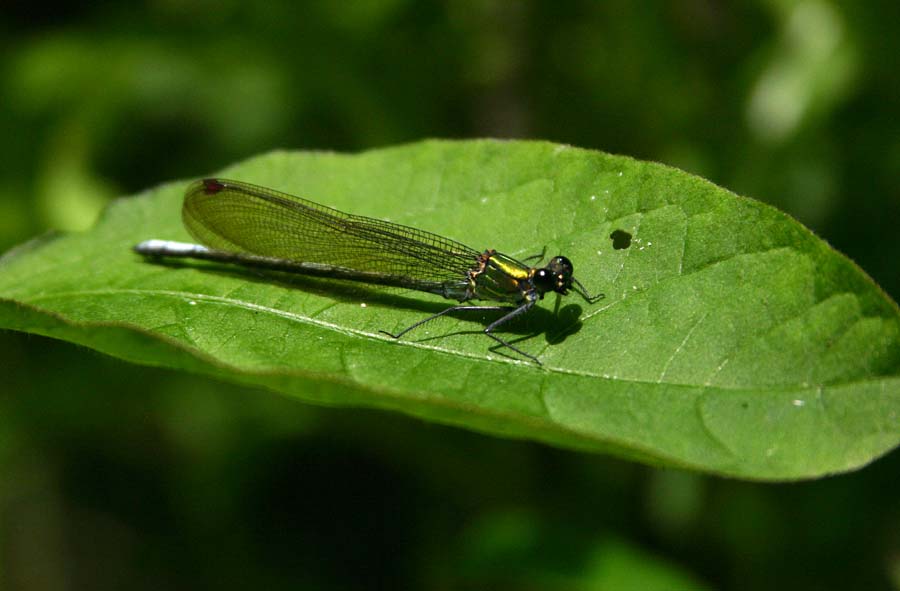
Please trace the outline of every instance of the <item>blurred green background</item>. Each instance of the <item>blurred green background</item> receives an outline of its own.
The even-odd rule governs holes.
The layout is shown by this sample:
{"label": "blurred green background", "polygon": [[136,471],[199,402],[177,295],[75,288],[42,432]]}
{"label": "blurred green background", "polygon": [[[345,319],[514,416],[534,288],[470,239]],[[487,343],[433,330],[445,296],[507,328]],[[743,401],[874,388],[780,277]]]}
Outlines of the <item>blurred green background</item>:
{"label": "blurred green background", "polygon": [[[170,180],[200,177],[234,161],[275,148],[353,151],[431,137],[506,137],[547,139],[671,164],[788,211],[861,265],[896,301],[900,293],[900,177],[900,4],[893,0],[838,2],[828,0],[539,2],[377,0],[249,3],[194,1],[28,3],[14,0],[0,9],[0,252],[45,230],[85,230],[108,200]],[[729,481],[482,436],[375,411],[315,408],[273,394],[124,363],[61,342],[6,332],[0,339],[0,585],[15,590],[253,588],[356,589],[900,589],[900,457],[896,452],[858,473],[805,483],[770,485]]]}

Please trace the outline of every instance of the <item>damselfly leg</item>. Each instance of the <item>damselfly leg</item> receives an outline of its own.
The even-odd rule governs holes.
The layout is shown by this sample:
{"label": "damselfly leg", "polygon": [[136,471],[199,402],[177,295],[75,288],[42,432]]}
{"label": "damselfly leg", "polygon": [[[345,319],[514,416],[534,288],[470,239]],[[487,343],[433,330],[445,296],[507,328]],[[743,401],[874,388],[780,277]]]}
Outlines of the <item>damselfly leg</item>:
{"label": "damselfly leg", "polygon": [[534,305],[535,301],[529,301],[517,307],[503,306],[487,306],[465,305],[453,306],[415,323],[395,334],[380,329],[380,332],[396,339],[400,338],[405,334],[422,325],[450,313],[460,311],[493,311],[508,310],[509,312],[485,327],[483,332],[503,346],[508,348],[540,365],[540,361],[534,356],[525,352],[492,332],[507,322],[525,313]]}

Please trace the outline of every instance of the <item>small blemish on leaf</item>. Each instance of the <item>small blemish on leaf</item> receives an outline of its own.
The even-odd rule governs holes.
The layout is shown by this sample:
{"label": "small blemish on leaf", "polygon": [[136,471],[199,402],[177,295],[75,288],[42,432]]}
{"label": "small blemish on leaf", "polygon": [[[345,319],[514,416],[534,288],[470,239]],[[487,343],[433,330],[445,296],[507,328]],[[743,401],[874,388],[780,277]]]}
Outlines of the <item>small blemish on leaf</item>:
{"label": "small blemish on leaf", "polygon": [[632,235],[624,230],[618,229],[609,234],[612,241],[612,245],[614,249],[619,250],[626,249],[630,247],[632,239]]}

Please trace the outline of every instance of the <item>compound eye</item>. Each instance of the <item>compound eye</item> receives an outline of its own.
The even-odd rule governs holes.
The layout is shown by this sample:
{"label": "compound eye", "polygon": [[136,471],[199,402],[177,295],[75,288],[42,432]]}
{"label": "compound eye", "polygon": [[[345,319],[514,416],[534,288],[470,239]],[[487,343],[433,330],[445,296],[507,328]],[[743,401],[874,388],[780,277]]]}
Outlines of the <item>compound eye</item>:
{"label": "compound eye", "polygon": [[551,260],[548,266],[552,271],[565,277],[571,277],[573,273],[573,266],[570,260],[563,256],[557,256]]}
{"label": "compound eye", "polygon": [[565,295],[572,283],[573,271],[572,263],[565,257],[561,256],[557,256],[551,260],[547,267],[548,270],[553,273],[554,281],[554,290]]}
{"label": "compound eye", "polygon": [[555,276],[545,268],[535,270],[534,278],[532,279],[533,283],[538,290],[542,292],[555,290]]}

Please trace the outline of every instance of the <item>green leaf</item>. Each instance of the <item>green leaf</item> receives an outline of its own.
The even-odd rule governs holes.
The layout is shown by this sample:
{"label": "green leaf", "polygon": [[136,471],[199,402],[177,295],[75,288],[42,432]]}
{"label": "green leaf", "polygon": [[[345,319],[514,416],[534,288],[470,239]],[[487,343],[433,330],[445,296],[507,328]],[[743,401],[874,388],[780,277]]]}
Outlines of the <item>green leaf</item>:
{"label": "green leaf", "polygon": [[900,441],[900,346],[897,307],[863,272],[792,219],[768,206],[732,194],[698,178],[664,166],[549,143],[481,141],[428,142],[352,155],[324,153],[271,153],[228,168],[219,175],[280,189],[350,212],[384,218],[442,234],[478,248],[494,248],[513,256],[565,253],[589,291],[604,291],[607,298],[591,306],[574,295],[556,301],[556,295],[503,333],[543,362],[542,367],[492,348],[492,340],[477,333],[493,315],[461,315],[439,319],[396,342],[380,333],[405,327],[450,304],[435,296],[317,278],[274,279],[202,263],[153,264],[132,253],[131,245],[148,238],[190,240],[179,219],[183,181],[115,202],[91,232],[38,240],[7,254],[0,264],[0,326],[72,341],[134,362],[179,368],[280,391],[313,403],[377,407],[504,436],[528,438],[577,449],[603,451],[643,461],[754,479],[795,479],[854,469],[889,451]]}

